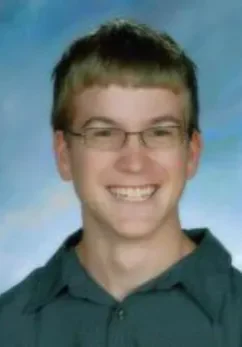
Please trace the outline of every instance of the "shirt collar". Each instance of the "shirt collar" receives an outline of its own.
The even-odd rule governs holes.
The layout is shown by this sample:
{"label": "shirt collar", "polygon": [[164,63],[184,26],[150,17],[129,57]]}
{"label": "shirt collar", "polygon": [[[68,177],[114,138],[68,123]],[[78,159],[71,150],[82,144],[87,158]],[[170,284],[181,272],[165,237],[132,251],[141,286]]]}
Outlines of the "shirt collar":
{"label": "shirt collar", "polygon": [[70,249],[79,241],[80,237],[80,230],[79,230],[67,237],[66,239],[52,257],[48,261],[43,267],[39,268],[36,274],[35,283],[34,289],[30,299],[24,309],[24,312],[28,313],[32,313],[37,310],[49,303],[54,298],[63,290],[67,287],[67,283],[63,274],[63,269],[65,268],[65,264],[66,256]]}
{"label": "shirt collar", "polygon": [[224,297],[229,288],[230,272],[232,264],[232,258],[229,252],[222,244],[208,229],[203,229],[205,230],[187,231],[187,235],[191,237],[196,242],[200,242],[200,246],[197,248],[197,252],[191,253],[191,259],[188,258],[187,269],[184,273],[184,281],[183,281],[185,288],[189,294],[193,296],[193,297],[210,316],[214,321],[218,320]]}
{"label": "shirt collar", "polygon": [[[179,284],[185,289],[186,293],[192,297],[210,317],[214,320],[218,319],[220,309],[222,304],[223,298],[228,288],[229,282],[229,269],[231,266],[231,257],[228,251],[224,247],[212,234],[209,230],[205,229],[192,229],[184,231],[198,246],[195,251],[189,254],[167,271],[167,274],[162,274],[156,282],[156,290],[163,290]],[[63,290],[68,287],[70,262],[75,262],[70,250],[73,246],[77,244],[81,236],[81,230],[79,230],[69,236],[53,256],[44,267],[40,268],[36,278],[36,286],[28,303],[25,308],[25,312],[33,312],[38,309],[47,304]],[[71,278],[73,288],[75,288],[75,281],[79,288],[82,281],[83,289],[82,297],[86,293],[90,293],[90,281],[85,280],[87,275],[84,271],[78,271],[78,277]],[[104,303],[110,303],[111,296],[103,295]],[[100,294],[100,287],[95,294]],[[92,291],[95,287],[92,283]]]}
{"label": "shirt collar", "polygon": [[173,286],[179,285],[184,289],[188,296],[192,297],[211,319],[216,321],[218,319],[224,296],[228,290],[230,270],[232,261],[231,255],[215,236],[206,228],[196,229],[184,230],[187,236],[191,238],[197,245],[197,247],[194,251],[183,258],[180,262],[176,264],[167,272],[166,281],[162,275],[157,282],[156,288],[159,289],[171,288]]}

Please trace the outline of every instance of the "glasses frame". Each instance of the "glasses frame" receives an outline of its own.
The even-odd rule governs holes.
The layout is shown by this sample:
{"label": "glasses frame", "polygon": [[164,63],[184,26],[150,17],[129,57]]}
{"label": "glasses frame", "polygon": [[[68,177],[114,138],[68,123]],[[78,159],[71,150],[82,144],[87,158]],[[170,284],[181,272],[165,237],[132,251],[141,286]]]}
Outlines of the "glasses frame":
{"label": "glasses frame", "polygon": [[[127,140],[129,136],[138,135],[140,141],[146,148],[153,149],[159,149],[159,146],[155,147],[152,147],[146,144],[145,135],[148,131],[156,129],[171,129],[173,128],[180,129],[180,131],[181,145],[188,137],[188,131],[186,131],[182,125],[169,125],[167,126],[153,126],[145,129],[141,131],[132,132],[128,131],[125,131],[124,129],[116,127],[87,127],[82,129],[78,132],[74,131],[70,129],[65,129],[64,132],[73,136],[78,137],[83,139],[83,141],[84,145],[88,148],[97,149],[99,149],[103,151],[117,151],[123,148],[127,142]],[[90,144],[88,144],[87,136],[86,136],[88,131],[91,130],[108,130],[110,129],[120,131],[123,135],[123,141],[119,147],[117,148],[104,149],[100,148],[97,146],[90,146]],[[169,146],[165,148],[170,148],[170,146]]]}

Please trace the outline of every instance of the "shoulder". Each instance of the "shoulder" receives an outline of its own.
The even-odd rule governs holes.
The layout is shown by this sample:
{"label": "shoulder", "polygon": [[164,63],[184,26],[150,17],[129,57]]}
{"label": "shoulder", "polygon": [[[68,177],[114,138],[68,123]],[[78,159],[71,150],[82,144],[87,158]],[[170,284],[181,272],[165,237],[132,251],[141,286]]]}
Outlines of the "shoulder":
{"label": "shoulder", "polygon": [[26,276],[23,280],[0,295],[0,327],[4,323],[2,322],[14,316],[21,315],[21,313],[31,296],[31,294],[35,289],[38,279],[40,273],[43,268],[36,268]]}
{"label": "shoulder", "polygon": [[225,302],[225,310],[226,314],[229,318],[235,322],[239,322],[240,327],[239,328],[241,334],[242,324],[242,273],[240,270],[233,266],[232,265],[230,269],[229,284],[227,290]]}
{"label": "shoulder", "polygon": [[231,286],[230,287],[231,295],[235,297],[238,297],[242,302],[242,272],[237,268],[233,266],[232,265],[230,274],[231,272],[230,282]]}
{"label": "shoulder", "polygon": [[[23,314],[26,306],[32,298],[34,294],[39,292],[40,288],[40,283],[42,286],[43,282],[48,287],[52,287],[52,285],[58,277],[62,267],[62,259],[64,247],[64,244],[59,247],[59,248],[50,258],[44,265],[36,268],[31,272],[20,282],[0,295],[0,324],[5,317],[13,314],[15,315],[21,312]],[[46,284],[46,280],[49,282]],[[69,238],[74,236],[71,235]]]}
{"label": "shoulder", "polygon": [[36,290],[38,281],[39,281],[39,276],[42,271],[42,268],[36,268],[31,272],[20,282],[2,294],[0,296],[0,344],[2,347],[13,346],[18,344],[22,346],[27,345],[33,345],[34,321],[32,315],[25,315],[25,308],[31,298],[34,291]]}

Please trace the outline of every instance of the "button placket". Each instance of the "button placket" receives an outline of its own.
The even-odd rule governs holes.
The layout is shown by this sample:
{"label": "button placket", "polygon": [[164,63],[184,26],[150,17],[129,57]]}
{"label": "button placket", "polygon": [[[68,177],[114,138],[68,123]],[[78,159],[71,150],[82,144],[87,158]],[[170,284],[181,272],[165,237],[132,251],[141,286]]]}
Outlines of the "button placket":
{"label": "button placket", "polygon": [[108,333],[108,338],[107,347],[113,347],[115,346],[126,347],[130,346],[130,342],[129,329],[127,329],[128,325],[127,314],[126,308],[124,308],[121,304],[117,304],[113,307],[112,308]]}
{"label": "button placket", "polygon": [[123,308],[118,308],[116,311],[117,316],[119,320],[124,320],[125,316],[125,313]]}

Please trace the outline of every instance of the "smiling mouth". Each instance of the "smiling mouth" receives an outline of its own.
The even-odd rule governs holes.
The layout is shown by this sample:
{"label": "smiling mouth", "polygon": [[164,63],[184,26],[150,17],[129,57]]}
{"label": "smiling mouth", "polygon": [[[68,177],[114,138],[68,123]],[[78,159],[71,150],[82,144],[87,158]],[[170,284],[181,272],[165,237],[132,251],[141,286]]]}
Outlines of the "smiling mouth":
{"label": "smiling mouth", "polygon": [[131,202],[142,202],[147,200],[153,196],[158,189],[158,185],[147,185],[143,186],[135,187],[133,185],[132,187],[112,186],[108,187],[108,191],[110,192],[113,197],[119,200]]}

